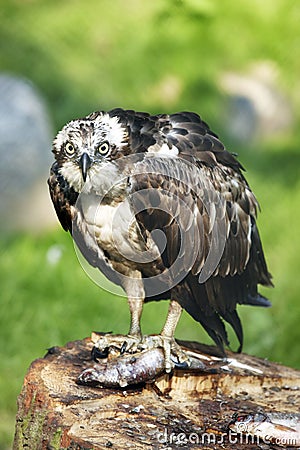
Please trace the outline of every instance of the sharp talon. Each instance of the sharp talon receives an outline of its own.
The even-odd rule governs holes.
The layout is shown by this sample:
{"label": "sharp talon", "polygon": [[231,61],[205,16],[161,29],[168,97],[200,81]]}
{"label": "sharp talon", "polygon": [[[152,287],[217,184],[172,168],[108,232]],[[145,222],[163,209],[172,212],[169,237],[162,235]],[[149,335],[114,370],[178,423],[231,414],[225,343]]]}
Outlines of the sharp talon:
{"label": "sharp talon", "polygon": [[94,348],[92,351],[92,358],[106,358],[110,356],[116,357],[117,356],[122,356],[126,353],[134,353],[138,351],[138,348],[141,338],[140,336],[122,335],[104,335],[94,342]]}
{"label": "sharp talon", "polygon": [[107,347],[104,348],[103,351],[98,348],[94,346],[91,352],[92,359],[96,362],[99,360],[97,359],[103,359],[108,357],[109,348]]}
{"label": "sharp talon", "polygon": [[173,366],[166,364],[165,365],[165,371],[166,373],[170,373],[172,370]]}
{"label": "sharp talon", "polygon": [[134,335],[106,335],[100,337],[95,343],[92,353],[93,360],[97,362],[98,359],[109,358],[116,358],[119,356],[124,357],[124,355],[128,353],[134,355],[142,351],[158,348],[162,348],[164,353],[165,371],[169,374],[174,368],[181,369],[187,368],[190,364],[188,356],[172,337],[161,335],[138,336]]}
{"label": "sharp talon", "polygon": [[186,361],[181,362],[177,361],[173,361],[174,363],[174,368],[183,369],[188,368],[189,366],[188,362]]}
{"label": "sharp talon", "polygon": [[120,355],[123,355],[126,351],[127,347],[127,343],[128,342],[124,341],[120,349]]}

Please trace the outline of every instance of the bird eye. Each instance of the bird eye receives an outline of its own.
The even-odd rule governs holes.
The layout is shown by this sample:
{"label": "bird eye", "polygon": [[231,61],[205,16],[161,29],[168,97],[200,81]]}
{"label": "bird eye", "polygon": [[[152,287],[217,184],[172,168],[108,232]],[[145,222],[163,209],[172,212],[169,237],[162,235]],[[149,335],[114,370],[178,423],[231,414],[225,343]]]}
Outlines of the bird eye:
{"label": "bird eye", "polygon": [[110,148],[109,143],[106,141],[102,143],[97,147],[97,151],[100,155],[104,156],[109,153]]}
{"label": "bird eye", "polygon": [[69,142],[68,141],[65,145],[65,152],[69,157],[73,156],[75,152],[75,148],[73,144]]}

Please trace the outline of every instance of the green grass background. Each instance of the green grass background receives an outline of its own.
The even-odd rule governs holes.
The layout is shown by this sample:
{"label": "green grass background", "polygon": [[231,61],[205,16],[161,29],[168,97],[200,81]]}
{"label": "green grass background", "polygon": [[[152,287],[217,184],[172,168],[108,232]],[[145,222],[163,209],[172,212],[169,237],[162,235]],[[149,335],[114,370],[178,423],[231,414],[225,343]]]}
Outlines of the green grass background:
{"label": "green grass background", "polygon": [[[258,222],[269,266],[274,277],[275,289],[261,291],[272,300],[272,309],[239,307],[245,331],[245,352],[300,368],[299,336],[300,246],[299,232],[300,210],[299,94],[300,52],[300,3],[296,0],[243,0],[239,2],[232,0],[154,0],[150,2],[139,0],[91,0],[87,2],[80,0],[2,0],[0,11],[0,70],[28,78],[34,82],[44,96],[56,129],[72,118],[83,115],[95,109],[110,109],[116,106],[159,112],[168,112],[182,109],[198,111],[222,137],[228,147],[237,154],[247,170],[246,175],[261,204],[262,212]],[[79,263],[70,237],[58,228],[38,235],[20,234],[1,234],[0,302],[0,450],[10,448],[13,432],[17,397],[27,368],[32,360],[43,355],[48,347],[88,336],[92,330],[127,332],[129,316],[125,300],[100,289],[86,276]],[[225,95],[218,88],[219,75],[227,71],[245,72],[254,61],[272,61],[277,65],[279,86],[293,108],[295,124],[290,132],[263,141],[255,140],[242,147],[228,139],[223,126],[222,107]],[[158,332],[165,318],[167,302],[146,305],[143,319],[143,332]],[[200,326],[184,313],[177,330],[177,337],[210,342]],[[59,245],[63,255],[56,265],[50,265],[47,256],[53,245]],[[233,347],[237,343],[231,333]],[[163,86],[173,86],[170,92]]]}

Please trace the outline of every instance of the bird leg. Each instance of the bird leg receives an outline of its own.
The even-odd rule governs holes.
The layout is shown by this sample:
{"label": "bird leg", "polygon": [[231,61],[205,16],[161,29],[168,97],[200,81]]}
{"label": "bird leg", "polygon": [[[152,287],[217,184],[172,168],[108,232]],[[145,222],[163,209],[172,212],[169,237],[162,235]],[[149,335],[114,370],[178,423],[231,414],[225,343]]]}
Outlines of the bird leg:
{"label": "bird leg", "polygon": [[131,320],[130,325],[129,336],[134,336],[141,339],[142,335],[141,332],[140,322],[143,308],[143,304],[144,302],[143,298],[136,298],[128,296],[128,303],[130,311]]}
{"label": "bird leg", "polygon": [[[140,273],[136,271],[124,281],[124,288],[128,296],[128,303],[130,311],[131,320],[129,334],[127,335],[118,335],[106,334],[100,337],[95,344],[94,351],[94,356],[104,357],[117,352],[121,355],[126,352],[133,353],[160,347],[164,352],[165,368],[166,372],[170,372],[175,365],[189,364],[189,359],[186,354],[176,342],[174,336],[176,327],[182,312],[182,308],[177,301],[173,300],[170,301],[168,313],[165,323],[160,334],[156,335],[152,335],[142,336],[141,332],[140,323],[144,300],[145,295],[144,288]],[[178,362],[174,362],[174,356]]]}
{"label": "bird leg", "polygon": [[189,365],[189,359],[187,355],[181,347],[176,342],[174,336],[175,330],[180,317],[181,316],[182,308],[177,301],[171,299],[170,303],[167,318],[162,330],[159,335],[154,335],[144,336],[141,345],[142,349],[149,349],[158,347],[162,348],[164,352],[165,366],[165,370],[167,373],[171,371],[176,364],[173,360],[172,356],[177,358],[177,364],[182,365]]}
{"label": "bird leg", "polygon": [[139,298],[128,297],[128,301],[131,317],[131,321],[129,333],[126,335],[121,334],[117,335],[111,334],[105,334],[98,339],[94,346],[93,355],[100,357],[106,357],[110,354],[118,353],[121,355],[126,352],[133,353],[140,351],[140,346],[142,339],[140,324],[140,320],[143,307],[143,299]]}
{"label": "bird leg", "polygon": [[131,320],[129,333],[126,335],[121,335],[106,334],[100,337],[94,346],[94,355],[103,355],[102,358],[117,351],[122,355],[126,352],[133,353],[140,351],[140,346],[142,339],[140,324],[140,321],[143,308],[144,298],[144,291],[142,282],[139,283],[136,277],[134,284],[128,282],[125,288],[128,294],[128,302]]}
{"label": "bird leg", "polygon": [[188,359],[186,355],[179,345],[176,342],[174,336],[176,327],[181,316],[182,308],[177,301],[171,299],[169,306],[168,314],[163,328],[161,334],[165,342],[169,342],[169,345],[164,345],[166,371],[169,372],[174,366],[171,360],[171,353],[176,356],[179,362],[187,362]]}
{"label": "bird leg", "polygon": [[[167,318],[160,334],[156,335],[146,335],[142,337],[140,326],[140,322],[143,306],[143,298],[137,298],[128,296],[128,300],[131,316],[131,323],[128,335],[118,335],[106,334],[102,336],[96,341],[94,346],[93,355],[97,358],[105,357],[109,355],[122,355],[125,353],[135,353],[150,350],[156,348],[162,348],[164,352],[164,367],[168,374],[176,365],[189,365],[189,358],[186,353],[175,340],[174,335],[177,324],[181,315],[182,308],[177,301],[171,299],[170,303]],[[176,357],[176,362],[173,361]]]}

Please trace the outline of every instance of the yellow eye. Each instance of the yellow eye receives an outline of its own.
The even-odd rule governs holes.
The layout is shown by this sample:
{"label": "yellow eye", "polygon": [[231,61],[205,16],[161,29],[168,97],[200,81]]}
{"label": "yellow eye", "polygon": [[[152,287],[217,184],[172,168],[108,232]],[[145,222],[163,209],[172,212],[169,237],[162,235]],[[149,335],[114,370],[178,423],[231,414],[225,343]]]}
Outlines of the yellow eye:
{"label": "yellow eye", "polygon": [[65,152],[69,157],[73,156],[75,152],[75,148],[73,144],[69,142],[68,141],[65,145]]}
{"label": "yellow eye", "polygon": [[105,156],[109,152],[110,148],[109,143],[106,141],[102,143],[97,147],[97,151],[101,156]]}

